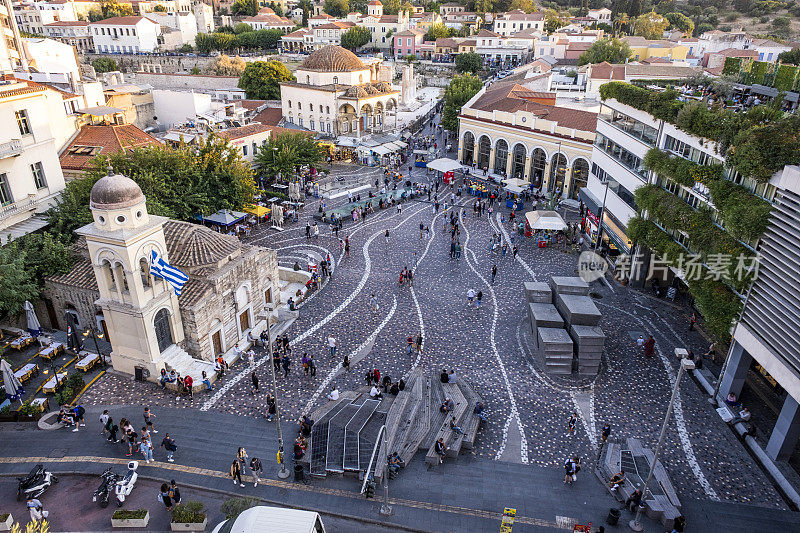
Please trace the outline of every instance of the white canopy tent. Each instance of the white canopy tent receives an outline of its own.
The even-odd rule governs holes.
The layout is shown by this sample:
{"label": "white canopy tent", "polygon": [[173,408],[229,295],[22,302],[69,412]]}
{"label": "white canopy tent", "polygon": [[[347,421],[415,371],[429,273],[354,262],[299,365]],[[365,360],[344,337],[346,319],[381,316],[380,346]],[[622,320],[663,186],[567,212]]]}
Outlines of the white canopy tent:
{"label": "white canopy tent", "polygon": [[510,186],[516,187],[524,190],[525,189],[530,187],[530,183],[522,179],[516,178],[510,178],[502,181],[507,187]]}
{"label": "white canopy tent", "polygon": [[457,161],[449,158],[440,158],[432,161],[428,163],[427,167],[428,169],[443,172],[449,172],[461,169],[463,165]]}
{"label": "white canopy tent", "polygon": [[370,153],[368,152],[373,152],[379,155],[384,155],[389,154],[392,150],[381,145],[382,146],[378,146],[370,147],[362,146],[358,148],[359,152]]}
{"label": "white canopy tent", "polygon": [[514,185],[505,185],[504,190],[513,194],[517,194],[518,195],[522,193],[525,189],[521,187]]}
{"label": "white canopy tent", "polygon": [[567,229],[567,225],[559,214],[554,211],[547,211],[537,210],[527,212],[525,216],[528,224],[532,230],[542,230],[559,231]]}

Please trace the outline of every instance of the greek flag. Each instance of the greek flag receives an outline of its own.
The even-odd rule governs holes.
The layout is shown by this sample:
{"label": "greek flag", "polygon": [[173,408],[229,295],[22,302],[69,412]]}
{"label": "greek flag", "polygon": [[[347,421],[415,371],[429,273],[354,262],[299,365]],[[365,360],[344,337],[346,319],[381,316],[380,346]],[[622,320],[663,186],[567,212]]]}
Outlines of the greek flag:
{"label": "greek flag", "polygon": [[180,296],[183,285],[189,280],[187,275],[179,269],[172,266],[166,262],[153,250],[151,254],[150,270],[152,274],[160,277],[166,280],[173,288],[176,295]]}

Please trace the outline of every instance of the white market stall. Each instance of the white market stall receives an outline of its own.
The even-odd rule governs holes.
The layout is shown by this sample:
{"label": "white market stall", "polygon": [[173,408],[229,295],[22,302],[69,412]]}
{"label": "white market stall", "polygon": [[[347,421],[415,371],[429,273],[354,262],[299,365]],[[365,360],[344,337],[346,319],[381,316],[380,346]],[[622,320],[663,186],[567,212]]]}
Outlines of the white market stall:
{"label": "white market stall", "polygon": [[547,235],[550,232],[565,231],[568,227],[561,216],[556,211],[538,210],[535,211],[530,211],[525,214],[525,235],[530,237],[535,232],[546,232],[546,235],[538,240],[536,244],[540,247],[546,247],[549,238]]}
{"label": "white market stall", "polygon": [[454,178],[454,171],[463,169],[463,165],[456,160],[449,158],[438,158],[428,163],[427,168],[442,173],[444,182],[449,184]]}

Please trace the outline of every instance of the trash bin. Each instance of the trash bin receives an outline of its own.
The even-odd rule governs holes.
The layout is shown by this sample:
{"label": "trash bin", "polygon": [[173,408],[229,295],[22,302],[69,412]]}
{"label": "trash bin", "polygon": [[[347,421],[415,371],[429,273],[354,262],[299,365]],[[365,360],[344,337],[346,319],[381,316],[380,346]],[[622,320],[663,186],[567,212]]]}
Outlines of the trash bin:
{"label": "trash bin", "polygon": [[606,519],[606,523],[611,526],[615,526],[618,524],[621,514],[619,509],[615,508],[610,508],[608,515]]}
{"label": "trash bin", "polygon": [[135,366],[134,369],[134,376],[136,381],[144,381],[144,367],[139,366]]}
{"label": "trash bin", "polygon": [[294,479],[296,482],[300,482],[304,481],[304,469],[303,465],[299,464],[295,464],[294,469]]}

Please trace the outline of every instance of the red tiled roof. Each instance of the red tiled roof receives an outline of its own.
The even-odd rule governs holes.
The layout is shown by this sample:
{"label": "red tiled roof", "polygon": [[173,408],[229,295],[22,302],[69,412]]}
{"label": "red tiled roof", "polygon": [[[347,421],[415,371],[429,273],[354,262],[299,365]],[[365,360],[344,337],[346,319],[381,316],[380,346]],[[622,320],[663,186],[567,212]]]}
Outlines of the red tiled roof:
{"label": "red tiled roof", "polygon": [[91,23],[91,24],[96,25],[136,25],[139,21],[145,20],[156,25],[157,23],[148,19],[144,17],[138,16],[125,16],[123,17],[114,17],[106,19]]}
{"label": "red tiled roof", "polygon": [[226,139],[232,140],[270,131],[273,128],[259,123],[253,123],[244,126],[227,129],[219,132],[219,136]]}
{"label": "red tiled roof", "polygon": [[591,78],[594,79],[625,80],[625,64],[619,64],[613,65],[607,62],[591,65]]}
{"label": "red tiled roof", "polygon": [[240,104],[244,108],[250,111],[254,111],[255,110],[262,105],[266,104],[268,102],[265,100],[259,100],[245,99],[243,100],[237,100],[236,103]]}
{"label": "red tiled roof", "polygon": [[475,37],[486,37],[490,38],[497,37],[501,37],[500,35],[494,32],[484,29],[482,29],[479,33],[474,36]]}
{"label": "red tiled roof", "polygon": [[726,57],[758,57],[758,53],[756,50],[748,49],[740,49],[728,48],[717,52],[717,53],[722,55]]}
{"label": "red tiled roof", "polygon": [[90,23],[87,21],[57,21],[52,23],[46,24],[43,26],[48,27],[67,27],[84,26],[88,26]]}
{"label": "red tiled roof", "polygon": [[282,109],[278,107],[269,107],[259,112],[253,117],[253,121],[269,126],[275,127],[282,119]]}
{"label": "red tiled roof", "polygon": [[[75,170],[79,171],[87,169],[96,155],[103,154],[111,154],[128,149],[149,146],[161,146],[161,142],[130,123],[125,125],[84,125],[78,134],[63,151],[59,159],[62,169]],[[84,154],[70,153],[81,147],[94,148],[100,149],[92,153]]]}

